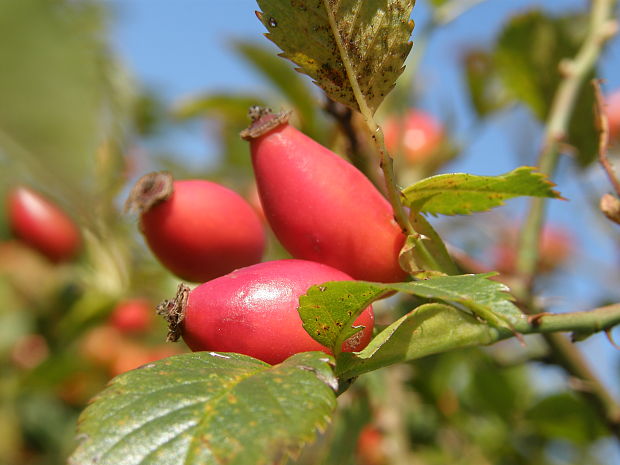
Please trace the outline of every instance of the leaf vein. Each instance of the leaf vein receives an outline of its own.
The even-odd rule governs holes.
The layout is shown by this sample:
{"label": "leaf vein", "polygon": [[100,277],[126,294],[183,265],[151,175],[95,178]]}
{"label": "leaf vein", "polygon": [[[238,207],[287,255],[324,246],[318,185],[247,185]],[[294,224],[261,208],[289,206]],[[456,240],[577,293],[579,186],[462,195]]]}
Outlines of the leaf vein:
{"label": "leaf vein", "polygon": [[[117,441],[110,445],[108,449],[104,452],[100,459],[102,459],[109,455],[112,451],[116,449],[122,444],[127,441],[130,437],[139,432],[147,425],[152,424],[171,415],[179,412],[183,410],[192,408],[201,403],[202,401],[196,402],[174,409],[166,411],[163,415],[156,416],[141,424],[127,433],[120,437]],[[191,426],[197,426],[198,422],[196,422]],[[190,423],[194,422],[196,420],[192,420]]]}

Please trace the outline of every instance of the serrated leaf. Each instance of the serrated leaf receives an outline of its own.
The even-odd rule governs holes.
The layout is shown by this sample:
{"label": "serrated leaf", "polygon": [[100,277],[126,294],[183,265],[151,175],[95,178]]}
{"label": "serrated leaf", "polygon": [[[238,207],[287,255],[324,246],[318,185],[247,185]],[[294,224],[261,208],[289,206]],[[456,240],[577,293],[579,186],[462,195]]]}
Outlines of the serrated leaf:
{"label": "serrated leaf", "polygon": [[554,184],[549,181],[543,174],[535,172],[535,168],[529,167],[520,167],[510,172],[499,176],[480,176],[461,173],[436,175],[416,183],[403,190],[404,203],[415,211],[433,214],[454,215],[485,211],[504,204],[505,200],[521,196],[561,198],[560,194],[553,188]]}
{"label": "serrated leaf", "polygon": [[80,417],[79,431],[82,441],[68,462],[75,465],[221,465],[271,464],[298,450],[306,443],[313,440],[317,431],[326,428],[336,404],[334,389],[337,385],[330,364],[330,357],[318,352],[299,353],[281,364],[273,366],[244,355],[198,352],[173,357],[149,364],[120,376],[87,407]]}
{"label": "serrated leaf", "polygon": [[506,337],[510,333],[481,322],[474,317],[451,306],[432,302],[418,307],[389,326],[376,336],[364,350],[356,353],[342,353],[338,359],[336,370],[339,378],[348,379],[373,370],[399,362],[416,359],[429,355],[467,347],[490,344]]}
{"label": "serrated leaf", "polygon": [[387,292],[383,287],[360,281],[344,281],[342,282],[332,282],[317,286],[312,286],[305,295],[301,296],[298,311],[302,320],[304,329],[318,342],[336,352],[337,343],[346,339],[358,332],[361,328],[354,329],[351,325],[364,308]]}
{"label": "serrated leaf", "polygon": [[[393,87],[396,80],[403,70],[403,64],[412,46],[409,40],[414,25],[410,18],[415,0],[318,0],[314,2],[281,0],[256,0],[262,11],[258,13],[259,18],[268,31],[267,37],[283,50],[282,56],[292,61],[333,99],[359,111],[359,104],[354,94],[352,80],[358,84],[367,106],[373,113]],[[352,72],[350,76],[347,71],[348,66]]]}
{"label": "serrated leaf", "polygon": [[507,287],[501,283],[489,279],[493,274],[444,276],[407,283],[398,283],[388,284],[357,281],[329,282],[311,287],[305,295],[300,298],[299,313],[305,329],[314,339],[338,353],[336,347],[353,334],[351,324],[363,309],[376,300],[394,291],[447,302],[460,304],[493,326],[509,330],[523,320],[524,316],[513,304]]}

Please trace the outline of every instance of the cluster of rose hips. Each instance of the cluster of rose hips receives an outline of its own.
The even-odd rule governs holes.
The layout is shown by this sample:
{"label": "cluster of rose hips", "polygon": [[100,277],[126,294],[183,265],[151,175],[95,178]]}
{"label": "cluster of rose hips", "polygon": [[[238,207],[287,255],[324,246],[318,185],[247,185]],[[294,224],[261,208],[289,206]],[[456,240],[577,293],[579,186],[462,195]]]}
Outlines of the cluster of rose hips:
{"label": "cluster of rose hips", "polygon": [[[406,237],[394,220],[392,208],[384,197],[361,172],[333,152],[317,143],[288,124],[287,115],[258,112],[253,123],[242,135],[250,144],[260,211],[235,192],[221,185],[204,180],[174,180],[169,173],[151,173],[139,179],[126,205],[140,211],[140,227],[151,250],[165,267],[184,280],[202,284],[194,289],[181,287],[176,299],[164,303],[159,308],[171,325],[173,339],[182,336],[191,349],[244,353],[270,363],[277,363],[298,352],[314,350],[330,351],[311,338],[303,328],[297,310],[299,298],[310,286],[328,281],[357,280],[396,282],[407,279],[397,260]],[[79,230],[68,215],[41,195],[24,186],[10,191],[8,198],[9,225],[17,236],[56,263],[68,260],[77,254],[81,245]],[[444,138],[442,126],[425,112],[410,110],[403,117],[386,119],[384,126],[385,140],[389,153],[402,155],[411,163],[421,163],[437,154]],[[264,220],[293,259],[261,263],[266,243]],[[367,307],[355,323],[364,327],[359,336],[342,348],[346,351],[360,350],[370,341],[374,320],[372,308]],[[618,138],[619,95],[613,94],[608,101],[607,111],[612,139]],[[496,267],[501,270],[511,259],[497,256]]]}
{"label": "cluster of rose hips", "polygon": [[[176,298],[161,305],[160,310],[169,321],[173,340],[181,336],[192,350],[201,350],[243,353],[273,364],[282,361],[295,353],[316,350],[330,352],[307,334],[297,311],[299,299],[311,286],[329,281],[360,280],[394,282],[406,279],[406,273],[399,267],[398,254],[406,238],[394,220],[391,205],[363,174],[346,161],[288,124],[286,115],[261,112],[243,135],[250,143],[257,189],[264,214],[277,238],[293,258],[260,263],[266,242],[263,224],[255,209],[234,191],[212,182],[201,180],[174,181],[169,173],[151,173],[140,179],[130,194],[127,207],[140,210],[140,227],[150,248],[164,266],[184,280],[203,283],[192,290],[182,285]],[[354,323],[364,327],[360,334],[343,344],[343,351],[361,350],[370,340],[374,323],[372,308],[368,306]]]}
{"label": "cluster of rose hips", "polygon": [[[406,273],[399,267],[398,256],[406,238],[395,221],[390,204],[365,175],[339,156],[288,124],[288,115],[257,112],[253,124],[241,134],[250,144],[256,186],[263,214],[277,238],[294,259],[261,262],[265,244],[265,234],[259,214],[236,192],[215,183],[203,180],[175,181],[169,173],[151,173],[138,180],[127,202],[128,209],[140,210],[140,227],[150,248],[164,266],[184,280],[203,283],[192,290],[182,285],[176,298],[161,305],[159,310],[170,323],[172,341],[182,337],[191,349],[241,353],[275,364],[298,352],[317,350],[331,352],[307,335],[297,311],[299,299],[311,286],[329,281],[360,280],[396,282],[406,279]],[[432,152],[442,133],[429,119],[413,112],[403,127],[388,126],[388,140],[393,141],[403,129],[408,135],[406,150]],[[343,344],[343,351],[361,350],[371,339],[374,322],[372,307],[367,307],[354,323],[363,327],[359,335]],[[413,126],[419,125],[423,123],[419,134]]]}

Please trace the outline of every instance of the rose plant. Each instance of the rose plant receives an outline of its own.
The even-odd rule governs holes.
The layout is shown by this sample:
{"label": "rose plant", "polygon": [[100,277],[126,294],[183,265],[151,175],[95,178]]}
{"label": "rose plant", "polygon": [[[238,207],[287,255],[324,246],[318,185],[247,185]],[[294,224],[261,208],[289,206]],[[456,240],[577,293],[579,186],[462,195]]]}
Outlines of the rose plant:
{"label": "rose plant", "polygon": [[[584,202],[559,202],[578,195],[562,174],[569,171],[572,181],[597,169],[592,162],[606,157],[605,134],[597,133],[592,108],[615,136],[613,98],[605,111],[586,84],[615,29],[614,0],[593,0],[583,15],[547,10],[521,12],[506,20],[487,49],[476,46],[476,60],[464,59],[461,91],[467,91],[473,124],[463,125],[445,98],[434,106],[437,121],[419,110],[449,79],[430,87],[416,67],[427,60],[409,60],[414,0],[352,0],[347,2],[258,0],[260,22],[279,51],[324,92],[319,99],[309,84],[267,47],[241,40],[233,47],[278,93],[206,93],[165,112],[156,92],[142,95],[119,73],[102,43],[96,2],[25,0],[0,3],[0,22],[7,37],[0,49],[7,71],[0,76],[0,175],[41,185],[48,198],[28,189],[7,190],[6,228],[37,253],[14,241],[1,243],[0,294],[5,302],[0,312],[0,359],[7,361],[0,386],[9,400],[0,404],[0,463],[64,463],[71,447],[70,465],[324,464],[559,463],[599,464],[601,438],[620,438],[620,405],[573,343],[598,333],[610,333],[620,320],[614,269],[594,268],[575,244],[593,246],[581,232],[594,227]],[[446,162],[479,149],[477,143],[457,154],[470,137],[501,126],[531,147],[540,145],[539,167],[515,166],[498,175],[457,174]],[[204,116],[222,154],[213,165],[186,165],[176,153],[145,156],[179,120]],[[473,8],[458,1],[428,2],[428,24],[416,30],[420,39]],[[560,366],[570,380],[557,389],[541,386],[526,369],[529,360]],[[544,215],[550,202],[575,214],[570,236],[551,229]],[[485,227],[497,217],[481,214],[519,197],[527,198],[506,207],[520,230]],[[590,311],[575,311],[583,282],[600,291]],[[124,167],[138,159],[137,167],[156,170],[127,187]],[[497,243],[491,272],[475,260]],[[140,215],[137,222],[120,213],[119,200],[128,198],[126,206]],[[526,116],[544,138],[540,142],[518,118]],[[563,296],[567,312],[555,313],[554,291]],[[435,40],[419,40],[413,56],[417,59]],[[81,408],[77,444],[69,443]],[[255,191],[258,197],[249,202],[235,192]],[[284,96],[284,110],[273,112],[264,105],[278,105]],[[487,155],[508,160],[497,146]],[[62,199],[66,214],[50,199]],[[557,171],[560,158],[571,169]],[[527,112],[506,110],[525,104]]]}

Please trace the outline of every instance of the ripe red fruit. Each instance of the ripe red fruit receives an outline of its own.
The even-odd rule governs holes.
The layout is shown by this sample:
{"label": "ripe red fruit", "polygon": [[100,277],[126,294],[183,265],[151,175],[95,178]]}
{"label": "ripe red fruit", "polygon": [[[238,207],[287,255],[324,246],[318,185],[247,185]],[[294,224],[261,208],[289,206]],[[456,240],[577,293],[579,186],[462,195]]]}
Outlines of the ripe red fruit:
{"label": "ripe red fruit", "polygon": [[246,199],[255,210],[259,217],[263,222],[267,222],[263,207],[261,202],[260,197],[256,183],[255,182],[250,185],[246,194]]}
{"label": "ripe red fruit", "polygon": [[364,426],[359,435],[357,443],[356,451],[360,465],[386,465],[389,461],[384,444],[384,434],[376,425],[369,424]]}
{"label": "ripe red fruit", "polygon": [[343,271],[357,279],[384,282],[401,281],[407,276],[398,264],[398,255],[406,238],[393,218],[393,211],[389,203],[361,172],[333,152],[308,137],[287,123],[287,115],[264,114],[241,134],[250,142],[255,176],[264,212],[276,236],[293,257],[323,263]]}
{"label": "ripe red fruit", "polygon": [[616,142],[620,141],[620,89],[614,92],[607,97],[605,110],[609,125],[609,133],[611,141]]}
{"label": "ripe red fruit", "polygon": [[40,252],[54,262],[67,261],[75,256],[81,245],[81,240],[78,228],[71,218],[55,204],[41,195],[26,187],[20,186],[9,191],[7,200],[8,220],[10,228],[16,236],[29,245]]}
{"label": "ripe red fruit", "polygon": [[147,299],[136,298],[124,300],[117,304],[110,315],[109,322],[113,327],[124,333],[145,332],[150,328],[152,320],[153,307]]}
{"label": "ripe red fruit", "polygon": [[[266,262],[237,270],[227,275],[201,285],[191,291],[182,285],[176,299],[160,305],[159,310],[170,323],[171,331],[168,339],[175,340],[179,337],[178,330],[189,347],[194,351],[210,351],[242,353],[275,365],[296,353],[310,351],[331,352],[313,339],[304,329],[298,312],[299,298],[313,285],[329,281],[351,280],[350,276],[326,265],[308,261],[291,259]],[[365,347],[371,338],[374,321],[373,309],[368,306],[356,320],[356,325],[363,325],[364,329],[343,344],[343,351],[357,351]]]}
{"label": "ripe red fruit", "polygon": [[265,245],[265,233],[260,220],[251,206],[237,193],[221,185],[203,180],[174,181],[169,173],[150,173],[138,181],[127,202],[127,208],[141,211],[140,226],[150,248],[164,266],[183,279],[196,282],[203,282],[226,274],[235,269],[257,263],[261,260]]}
{"label": "ripe red fruit", "polygon": [[386,148],[391,155],[402,154],[412,163],[418,163],[422,162],[437,152],[442,143],[444,135],[440,123],[427,113],[419,110],[412,109],[402,116],[389,118],[385,122],[383,126]]}

